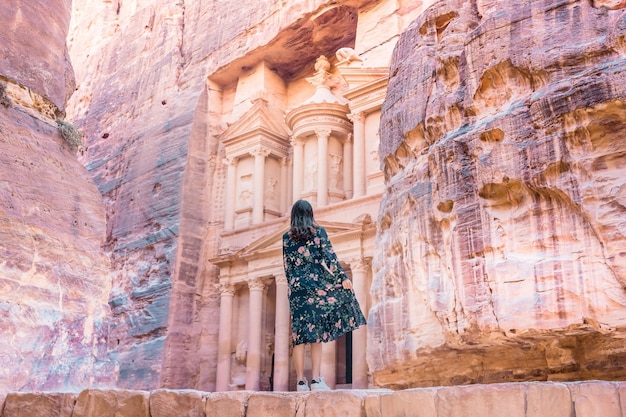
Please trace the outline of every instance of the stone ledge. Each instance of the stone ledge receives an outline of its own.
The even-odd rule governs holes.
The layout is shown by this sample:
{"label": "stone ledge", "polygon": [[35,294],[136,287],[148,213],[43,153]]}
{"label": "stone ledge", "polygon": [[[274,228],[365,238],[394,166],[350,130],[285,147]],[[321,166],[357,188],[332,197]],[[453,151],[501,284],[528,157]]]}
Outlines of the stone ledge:
{"label": "stone ledge", "polygon": [[60,417],[93,417],[97,416],[136,417],[363,417],[568,417],[626,417],[626,382],[585,381],[564,383],[542,382],[531,382],[409,389],[401,391],[379,390],[341,390],[313,393],[240,391],[213,393],[190,390],[176,390],[162,389],[151,391],[88,389],[78,393],[63,393],[41,392],[0,394],[0,400],[3,404],[1,417],[55,416]]}

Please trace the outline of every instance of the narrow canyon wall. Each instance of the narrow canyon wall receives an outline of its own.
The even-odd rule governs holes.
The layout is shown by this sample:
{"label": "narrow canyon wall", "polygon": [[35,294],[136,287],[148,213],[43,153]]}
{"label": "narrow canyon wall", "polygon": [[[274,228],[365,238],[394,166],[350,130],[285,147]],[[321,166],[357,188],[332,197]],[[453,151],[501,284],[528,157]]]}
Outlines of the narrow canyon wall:
{"label": "narrow canyon wall", "polygon": [[0,158],[0,393],[12,390],[60,390],[110,384],[115,369],[107,354],[108,297],[110,289],[108,258],[101,247],[105,233],[105,214],[101,196],[84,167],[76,160],[76,149],[62,138],[56,120],[64,117],[66,101],[74,89],[74,77],[65,42],[70,20],[70,8],[65,0],[37,2],[31,0],[0,3]]}
{"label": "narrow canyon wall", "polygon": [[431,7],[405,31],[395,49],[380,131],[380,154],[386,179],[377,238],[372,293],[375,300],[368,325],[368,359],[375,385],[395,388],[487,382],[535,380],[618,379],[625,378],[626,281],[626,9],[624,2],[581,1],[509,2],[442,0]]}

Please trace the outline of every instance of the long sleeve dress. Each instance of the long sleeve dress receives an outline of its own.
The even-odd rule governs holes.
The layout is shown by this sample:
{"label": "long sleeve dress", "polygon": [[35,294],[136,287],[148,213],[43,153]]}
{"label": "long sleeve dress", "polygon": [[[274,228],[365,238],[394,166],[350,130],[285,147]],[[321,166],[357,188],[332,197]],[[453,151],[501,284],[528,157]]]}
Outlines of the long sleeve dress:
{"label": "long sleeve dress", "polygon": [[283,261],[289,289],[289,300],[292,323],[292,345],[333,341],[367,323],[352,290],[342,288],[342,281],[348,278],[338,261],[325,229],[319,225],[314,235],[306,241],[295,241],[290,238],[288,232],[283,235]]}

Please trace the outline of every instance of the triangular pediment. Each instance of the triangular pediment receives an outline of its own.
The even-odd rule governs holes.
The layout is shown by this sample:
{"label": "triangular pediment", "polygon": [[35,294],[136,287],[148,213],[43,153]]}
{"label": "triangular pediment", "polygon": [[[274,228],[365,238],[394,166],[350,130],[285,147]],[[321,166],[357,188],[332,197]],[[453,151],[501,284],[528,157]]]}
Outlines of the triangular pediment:
{"label": "triangular pediment", "polygon": [[284,121],[284,115],[282,111],[270,107],[265,99],[259,98],[253,101],[253,106],[236,121],[223,132],[224,142],[227,146],[231,143],[238,142],[247,138],[261,135],[267,137],[271,137],[279,139],[287,140],[289,135],[289,131]]}
{"label": "triangular pediment", "polygon": [[[284,225],[272,232],[252,242],[248,245],[242,248],[234,254],[236,257],[245,258],[254,255],[271,252],[280,249],[282,252],[282,236],[290,227],[289,223],[285,223]],[[331,241],[333,241],[333,236],[338,236],[345,233],[356,232],[361,232],[363,225],[360,223],[347,223],[320,221],[319,223],[327,232]]]}

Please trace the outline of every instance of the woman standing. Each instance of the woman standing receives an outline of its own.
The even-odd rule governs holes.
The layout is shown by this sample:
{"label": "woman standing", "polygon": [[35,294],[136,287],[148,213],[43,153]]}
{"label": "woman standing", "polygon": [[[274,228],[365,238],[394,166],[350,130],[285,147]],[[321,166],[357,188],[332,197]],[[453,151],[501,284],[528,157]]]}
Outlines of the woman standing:
{"label": "woman standing", "polygon": [[311,344],[311,353],[312,373],[311,390],[330,390],[328,386],[320,375],[322,352],[322,343],[333,341],[367,323],[352,290],[352,284],[339,263],[324,228],[317,224],[314,219],[312,206],[306,200],[299,200],[292,205],[290,230],[283,235],[283,255],[284,267],[289,287],[289,299],[292,322],[292,341],[294,366],[298,380],[297,391],[309,391],[308,382],[304,375],[305,344]]}

